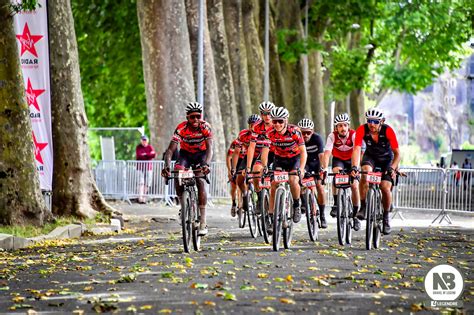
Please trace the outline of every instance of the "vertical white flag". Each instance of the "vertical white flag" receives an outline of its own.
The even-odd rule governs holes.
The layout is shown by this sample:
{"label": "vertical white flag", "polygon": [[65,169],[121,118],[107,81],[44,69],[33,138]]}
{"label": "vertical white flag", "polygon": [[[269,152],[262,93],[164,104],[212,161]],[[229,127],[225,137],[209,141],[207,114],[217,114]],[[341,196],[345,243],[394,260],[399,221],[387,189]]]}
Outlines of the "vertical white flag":
{"label": "vertical white flag", "polygon": [[40,185],[41,189],[50,191],[52,187],[53,155],[51,123],[51,106],[50,89],[49,54],[48,23],[47,16],[47,5],[46,0],[38,0],[39,5],[35,11],[29,12],[22,12],[15,15],[15,29],[19,52],[21,67],[23,75],[33,132],[32,136],[35,148],[34,152],[38,173],[39,171]]}

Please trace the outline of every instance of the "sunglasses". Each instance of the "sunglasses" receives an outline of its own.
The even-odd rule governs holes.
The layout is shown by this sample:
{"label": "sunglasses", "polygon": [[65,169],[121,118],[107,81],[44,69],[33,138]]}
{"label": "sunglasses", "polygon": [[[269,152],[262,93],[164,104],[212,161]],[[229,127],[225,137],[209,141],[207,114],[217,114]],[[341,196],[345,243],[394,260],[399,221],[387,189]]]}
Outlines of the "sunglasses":
{"label": "sunglasses", "polygon": [[372,124],[376,124],[376,125],[380,124],[380,120],[372,119],[367,119],[367,123]]}
{"label": "sunglasses", "polygon": [[269,112],[265,111],[261,111],[261,113],[260,111],[261,115],[269,115],[272,113],[268,111]]}
{"label": "sunglasses", "polygon": [[302,131],[302,135],[308,135],[308,136],[312,134],[312,131]]}
{"label": "sunglasses", "polygon": [[187,117],[191,120],[197,119],[201,119],[201,115],[200,114],[198,115],[190,115]]}
{"label": "sunglasses", "polygon": [[276,119],[278,120],[272,120],[273,124],[283,124],[284,122],[284,120],[280,119]]}

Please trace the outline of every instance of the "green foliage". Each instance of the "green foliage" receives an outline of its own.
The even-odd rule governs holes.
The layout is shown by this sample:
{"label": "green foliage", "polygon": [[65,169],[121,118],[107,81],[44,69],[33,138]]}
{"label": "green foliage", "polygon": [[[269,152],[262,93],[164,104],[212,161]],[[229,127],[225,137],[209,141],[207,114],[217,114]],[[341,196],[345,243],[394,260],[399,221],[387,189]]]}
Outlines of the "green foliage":
{"label": "green foliage", "polygon": [[[34,237],[47,234],[54,230],[55,228],[79,222],[79,219],[74,217],[60,217],[51,222],[47,223],[41,227],[31,225],[17,226],[19,225],[11,226],[0,226],[0,234],[7,234],[27,238]],[[92,219],[88,219],[83,222],[88,225],[92,225],[96,222]]]}
{"label": "green foliage", "polygon": [[12,3],[11,2],[10,7],[12,11],[12,15],[22,12],[34,11],[37,7],[41,7],[37,0],[24,0],[20,3]]}
{"label": "green foliage", "polygon": [[281,60],[291,63],[295,63],[299,60],[301,55],[306,54],[311,51],[318,50],[322,50],[323,46],[315,41],[313,38],[309,37],[305,40],[294,40],[299,37],[300,32],[296,30],[285,29],[277,30],[278,51],[280,55]]}
{"label": "green foliage", "polygon": [[90,127],[130,127],[147,126],[146,111],[146,104],[141,53],[140,37],[136,7],[136,1],[88,0],[73,0],[72,5],[79,51],[82,87],[87,115]]}
{"label": "green foliage", "polygon": [[461,149],[464,150],[474,150],[474,144],[472,144],[468,141],[466,141],[461,145]]}

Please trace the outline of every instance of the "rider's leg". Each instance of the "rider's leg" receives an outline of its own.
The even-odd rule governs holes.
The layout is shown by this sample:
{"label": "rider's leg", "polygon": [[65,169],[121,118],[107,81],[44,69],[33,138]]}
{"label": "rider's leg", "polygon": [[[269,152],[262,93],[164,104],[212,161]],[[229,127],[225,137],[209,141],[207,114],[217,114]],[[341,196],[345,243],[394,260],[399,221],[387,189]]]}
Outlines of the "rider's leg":
{"label": "rider's leg", "polygon": [[325,193],[324,187],[321,180],[319,180],[318,179],[316,188],[317,190],[318,208],[319,206],[320,216],[321,228],[325,229],[326,227],[327,229],[327,223],[325,217],[326,198]]}
{"label": "rider's leg", "polygon": [[354,219],[354,230],[356,231],[360,230],[361,226],[361,224],[359,220],[356,216],[359,210],[360,197],[359,192],[359,184],[357,180],[356,180],[351,184],[352,198],[353,211],[352,215]]}
{"label": "rider's leg", "polygon": [[[337,196],[338,192],[334,185],[331,186],[333,186],[332,190],[333,194],[334,205],[331,210],[330,214],[332,217],[336,217],[338,201]],[[343,168],[339,167],[333,167],[332,171],[334,172],[332,173],[339,173],[339,171]],[[334,160],[333,158],[333,162],[334,164]]]}
{"label": "rider's leg", "polygon": [[196,182],[198,190],[198,201],[201,217],[201,223],[206,224],[206,210],[205,210],[207,202],[207,193],[205,187],[204,180],[202,179],[196,179]]}
{"label": "rider's leg", "polygon": [[298,223],[301,219],[300,197],[300,192],[299,177],[293,175],[289,177],[289,179],[290,189],[293,200],[293,222]]}
{"label": "rider's leg", "polygon": [[232,201],[231,212],[231,216],[234,217],[235,217],[236,213],[236,209],[237,205],[236,202],[236,198],[238,198],[237,193],[237,185],[235,182],[231,181],[231,195]]}
{"label": "rider's leg", "polygon": [[383,233],[385,234],[389,234],[391,230],[390,226],[389,213],[392,200],[391,187],[392,189],[392,181],[382,180],[380,186],[382,194],[382,202],[384,210],[383,223]]}
{"label": "rider's leg", "polygon": [[[368,184],[367,179],[367,175],[365,174],[361,174],[361,179],[359,187],[360,193],[360,202],[361,204],[359,212],[357,214],[357,218],[361,220],[365,220],[366,214],[366,198],[369,185]],[[367,172],[371,172],[372,170],[372,166],[370,165],[363,165],[362,167],[362,171]]]}
{"label": "rider's leg", "polygon": [[[254,178],[253,181],[255,190],[257,193],[260,192],[261,188],[260,187],[260,179],[258,178]],[[260,163],[256,163],[253,167],[252,171],[255,172],[262,172],[260,171],[264,168],[263,167]]]}

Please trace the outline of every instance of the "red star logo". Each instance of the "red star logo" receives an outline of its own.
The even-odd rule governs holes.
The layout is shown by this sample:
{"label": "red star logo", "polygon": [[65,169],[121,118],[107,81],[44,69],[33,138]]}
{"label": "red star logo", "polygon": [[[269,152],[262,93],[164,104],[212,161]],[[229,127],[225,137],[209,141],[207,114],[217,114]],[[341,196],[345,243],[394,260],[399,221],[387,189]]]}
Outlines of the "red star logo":
{"label": "red star logo", "polygon": [[41,151],[49,144],[47,143],[38,143],[35,136],[34,131],[33,133],[33,139],[35,148],[34,152],[36,160],[42,164],[44,164],[41,154]]}
{"label": "red star logo", "polygon": [[30,80],[30,78],[28,78],[26,93],[26,98],[29,105],[30,106],[34,106],[39,112],[40,110],[40,108],[37,102],[37,97],[44,93],[46,91],[43,89],[33,89]]}
{"label": "red star logo", "polygon": [[38,58],[37,52],[35,48],[35,44],[44,36],[40,35],[31,35],[29,28],[27,23],[26,22],[23,31],[24,32],[20,35],[16,35],[16,38],[20,41],[21,47],[21,57],[27,51],[28,51],[33,55]]}

